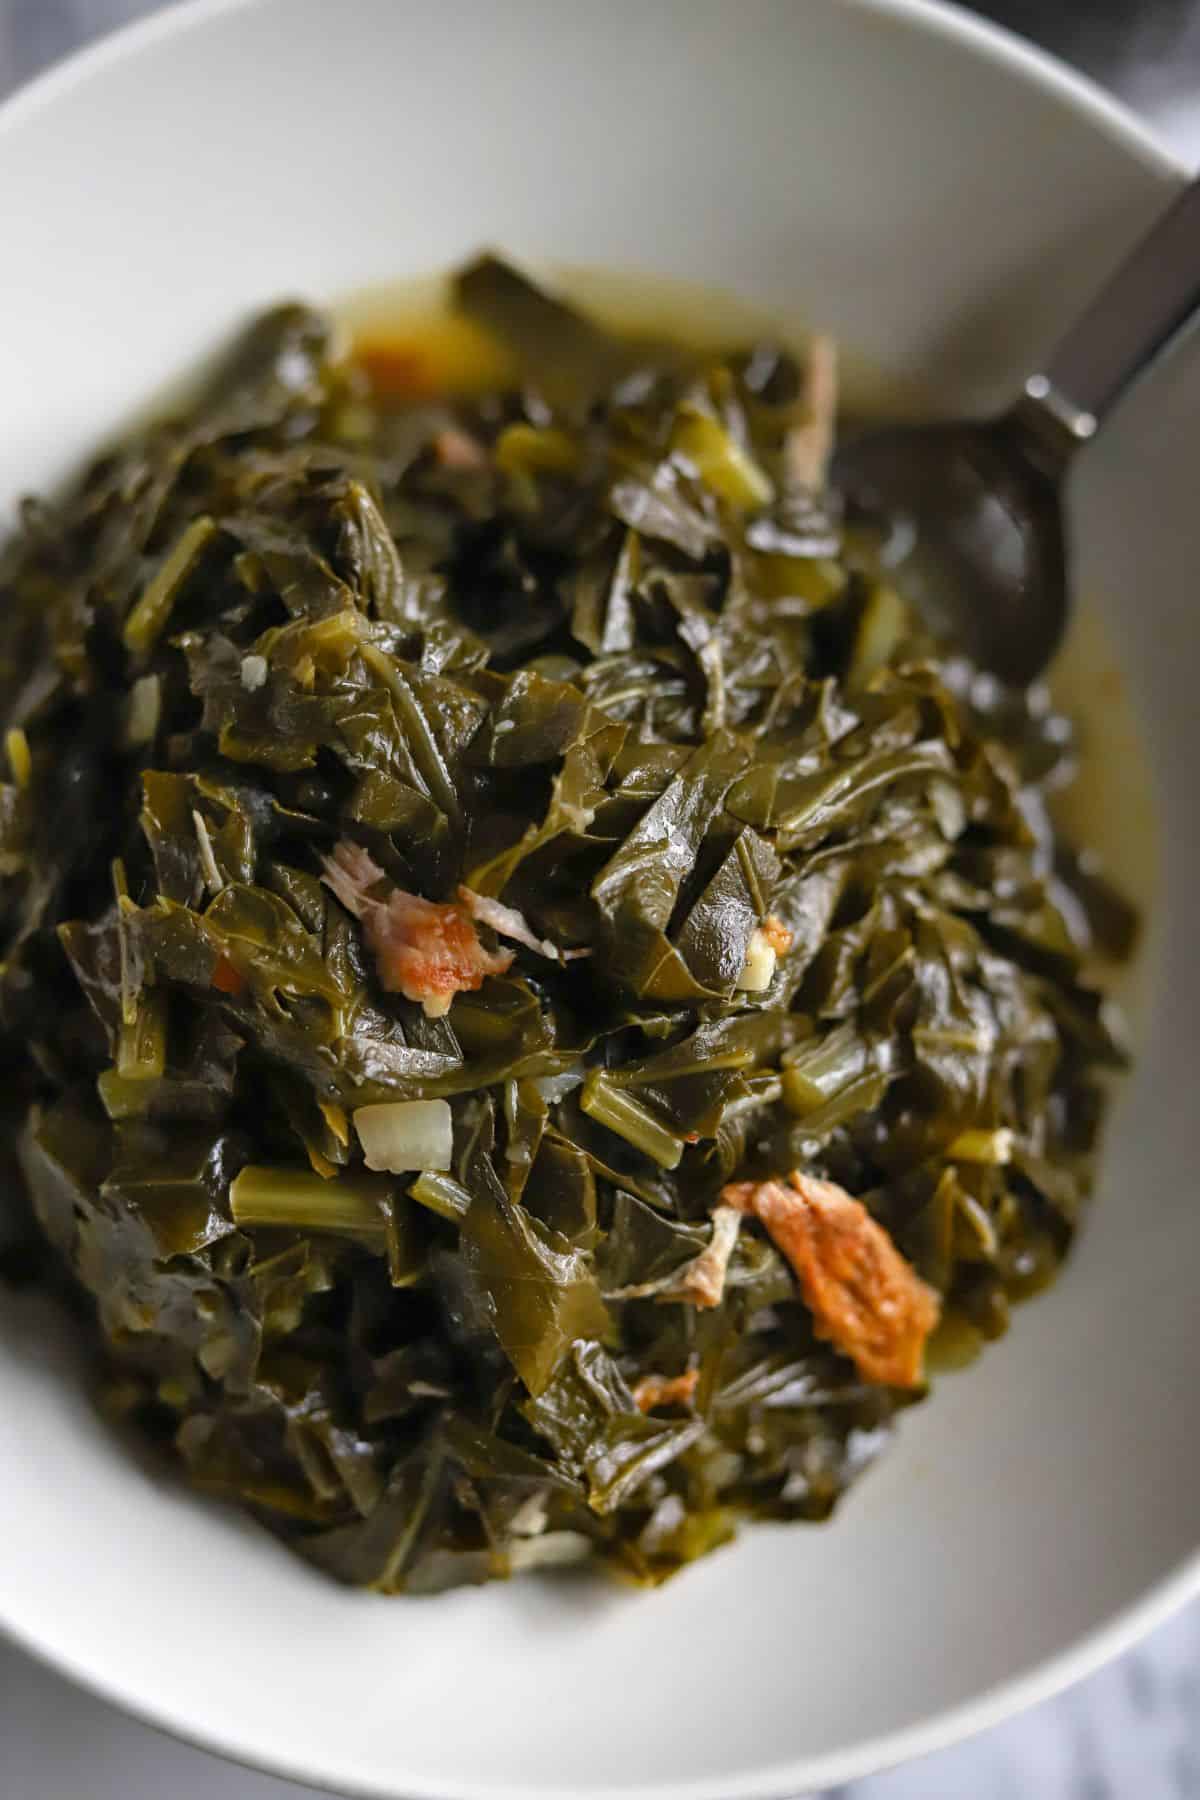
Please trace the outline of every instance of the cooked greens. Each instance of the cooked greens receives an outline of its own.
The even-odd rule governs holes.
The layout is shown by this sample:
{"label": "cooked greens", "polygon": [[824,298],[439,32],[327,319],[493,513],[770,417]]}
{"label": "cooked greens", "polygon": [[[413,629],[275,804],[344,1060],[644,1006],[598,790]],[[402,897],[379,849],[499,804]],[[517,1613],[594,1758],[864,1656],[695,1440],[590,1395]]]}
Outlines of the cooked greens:
{"label": "cooked greens", "polygon": [[[1004,1331],[1011,1302],[1046,1282],[1068,1249],[1090,1181],[1106,1073],[1123,1062],[1110,1010],[1088,969],[1132,940],[1130,914],[1094,869],[1054,840],[1045,798],[1070,772],[1070,738],[1040,692],[1008,693],[924,633],[882,568],[883,534],[820,489],[832,402],[827,349],[805,363],[766,344],[726,356],[622,341],[486,258],[458,278],[455,302],[507,345],[524,379],[484,397],[379,395],[318,315],[293,305],[263,318],[192,409],[105,455],[62,502],[29,502],[1,564],[0,1019],[24,1179],[41,1239],[95,1317],[107,1405],[176,1457],[198,1488],[237,1499],[322,1570],[385,1591],[427,1591],[598,1554],[649,1584],[730,1538],[738,1514],[819,1520],[885,1442],[895,1413],[921,1391],[923,1347],[955,1357]],[[11,1197],[7,1261],[29,1270]]]}

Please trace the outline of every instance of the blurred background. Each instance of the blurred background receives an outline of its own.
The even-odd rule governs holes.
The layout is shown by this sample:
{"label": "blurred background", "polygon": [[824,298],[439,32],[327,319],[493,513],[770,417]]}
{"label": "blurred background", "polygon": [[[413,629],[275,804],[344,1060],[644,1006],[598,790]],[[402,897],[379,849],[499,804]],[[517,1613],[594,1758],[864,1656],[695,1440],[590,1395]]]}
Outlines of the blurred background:
{"label": "blurred background", "polygon": [[[1113,1666],[1054,1701],[958,1748],[828,1795],[820,1800],[1200,1800],[1200,1607],[1198,1603]],[[0,1644],[0,1800],[270,1800],[303,1800],[307,1790],[238,1769],[171,1742],[73,1689],[11,1648]],[[1183,160],[1200,168],[1200,0],[990,0],[970,8],[1043,45],[1105,85],[1150,122]],[[160,6],[162,0],[0,0],[0,98],[58,57]],[[336,23],[336,0],[330,0],[331,27]]]}

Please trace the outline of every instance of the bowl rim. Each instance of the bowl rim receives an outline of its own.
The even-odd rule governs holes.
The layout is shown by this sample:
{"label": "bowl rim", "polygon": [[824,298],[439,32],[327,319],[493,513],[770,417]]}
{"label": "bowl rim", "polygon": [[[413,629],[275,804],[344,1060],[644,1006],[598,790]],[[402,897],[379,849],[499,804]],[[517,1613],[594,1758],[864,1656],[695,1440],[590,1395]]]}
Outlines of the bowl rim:
{"label": "bowl rim", "polygon": [[[845,9],[866,13],[964,47],[1007,68],[1047,94],[1076,109],[1150,171],[1166,178],[1186,179],[1192,172],[1126,104],[1087,76],[1009,28],[968,10],[957,0],[837,0]],[[62,94],[102,73],[107,66],[172,35],[183,35],[227,13],[249,10],[272,0],[157,0],[154,11],[91,39],[19,84],[0,104],[0,142],[29,116]]]}
{"label": "bowl rim", "polygon": [[[1131,1604],[1117,1611],[1066,1649],[968,1699],[916,1722],[814,1758],[775,1764],[740,1777],[555,1790],[556,1800],[789,1800],[798,1793],[837,1787],[963,1742],[1058,1694],[1121,1655],[1200,1593],[1200,1542],[1195,1550]],[[967,10],[955,0],[836,0],[842,7],[951,44],[996,65],[1071,110],[1162,182],[1165,196],[1191,178],[1192,172],[1129,107],[1087,76],[1008,28]],[[402,1790],[391,1781],[356,1781],[292,1758],[284,1744],[272,1756],[123,1688],[118,1674],[55,1649],[27,1623],[17,1624],[0,1614],[0,1637],[48,1669],[140,1722],[187,1746],[204,1750],[242,1767],[313,1789],[369,1800],[550,1800],[550,1790],[443,1781]],[[117,63],[165,40],[206,26],[227,13],[244,12],[276,0],[158,0],[157,10],[91,40],[19,85],[0,105],[0,148],[32,116]]]}

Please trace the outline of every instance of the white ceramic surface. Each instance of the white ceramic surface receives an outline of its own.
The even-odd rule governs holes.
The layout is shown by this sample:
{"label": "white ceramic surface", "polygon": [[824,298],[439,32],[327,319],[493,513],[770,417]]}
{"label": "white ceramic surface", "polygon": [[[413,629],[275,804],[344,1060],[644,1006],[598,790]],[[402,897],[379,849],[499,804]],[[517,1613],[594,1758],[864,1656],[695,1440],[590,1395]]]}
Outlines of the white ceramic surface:
{"label": "white ceramic surface", "polygon": [[[1199,862],[1194,785],[1200,726],[1192,685],[1200,634],[1193,584],[1200,543],[1192,468],[1200,351],[1194,340],[1136,394],[1081,468],[1075,508],[1085,593],[1108,617],[1157,770],[1164,860],[1148,1038],[1111,1143],[1101,1200],[1067,1277],[984,1362],[906,1420],[899,1446],[825,1529],[759,1529],[656,1595],[537,1581],[421,1602],[382,1601],[327,1587],[254,1528],[145,1475],[95,1422],[36,1313],[7,1303],[0,1336],[0,1622],[30,1648],[142,1716],[242,1758],[332,1787],[428,1800],[738,1800],[831,1783],[983,1725],[1090,1667],[1198,1585],[1200,1448],[1188,1423],[1198,1340],[1193,1271],[1200,1259],[1192,1093],[1200,971],[1191,943]],[[388,0],[207,2],[169,13],[48,76],[0,113],[0,501],[53,478],[255,304],[290,290],[326,299],[355,286],[449,263],[486,240],[528,257],[632,267],[724,284],[773,305],[801,306],[886,369],[934,383],[950,405],[1000,397],[1178,181],[1178,173],[1126,117],[1079,82],[960,14],[911,0],[506,0],[445,0],[437,8]]]}

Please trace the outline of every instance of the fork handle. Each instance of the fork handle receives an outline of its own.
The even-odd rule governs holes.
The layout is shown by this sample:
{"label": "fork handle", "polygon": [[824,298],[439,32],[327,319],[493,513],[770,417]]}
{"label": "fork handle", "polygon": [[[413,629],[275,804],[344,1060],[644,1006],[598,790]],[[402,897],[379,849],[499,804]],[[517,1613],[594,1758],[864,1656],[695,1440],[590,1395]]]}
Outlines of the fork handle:
{"label": "fork handle", "polygon": [[1200,179],[1190,182],[1124,260],[1080,318],[1067,332],[1041,371],[1028,377],[1018,410],[1026,426],[1032,427],[1048,449],[1054,445],[1063,457],[1095,434],[1118,397],[1166,346],[1200,306]]}

